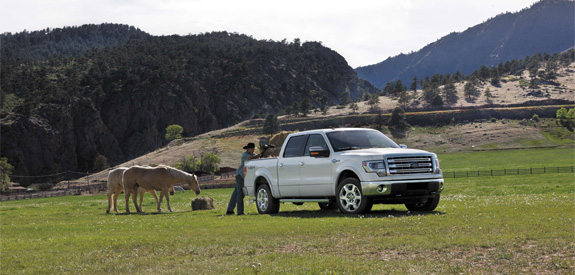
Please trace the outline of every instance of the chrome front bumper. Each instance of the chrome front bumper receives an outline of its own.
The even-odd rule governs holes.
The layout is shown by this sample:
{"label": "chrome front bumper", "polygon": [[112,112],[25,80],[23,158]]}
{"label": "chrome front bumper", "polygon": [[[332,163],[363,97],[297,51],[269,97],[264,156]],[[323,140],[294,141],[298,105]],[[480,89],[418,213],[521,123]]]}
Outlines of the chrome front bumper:
{"label": "chrome front bumper", "polygon": [[441,179],[423,179],[411,180],[389,181],[377,181],[361,182],[362,191],[364,196],[379,196],[392,195],[398,193],[411,193],[426,191],[430,192],[434,192],[438,194],[443,190],[444,186],[444,181],[441,177]]}

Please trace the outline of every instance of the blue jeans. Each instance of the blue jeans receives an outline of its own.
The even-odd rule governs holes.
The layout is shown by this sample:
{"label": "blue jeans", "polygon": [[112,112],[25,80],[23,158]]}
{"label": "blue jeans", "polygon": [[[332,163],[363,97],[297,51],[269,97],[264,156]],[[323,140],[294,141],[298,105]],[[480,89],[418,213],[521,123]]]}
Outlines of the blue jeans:
{"label": "blue jeans", "polygon": [[230,199],[227,209],[227,212],[233,212],[233,211],[236,206],[236,202],[237,204],[237,213],[239,214],[243,214],[244,212],[244,202],[243,200],[245,196],[244,195],[243,190],[244,184],[244,180],[242,176],[240,175],[236,175],[236,183],[235,188]]}

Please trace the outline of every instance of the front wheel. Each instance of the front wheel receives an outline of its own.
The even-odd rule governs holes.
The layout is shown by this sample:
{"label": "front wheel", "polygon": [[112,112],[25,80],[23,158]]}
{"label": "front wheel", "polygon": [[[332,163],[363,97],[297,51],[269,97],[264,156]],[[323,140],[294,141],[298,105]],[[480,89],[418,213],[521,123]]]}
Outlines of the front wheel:
{"label": "front wheel", "polygon": [[427,201],[413,204],[405,204],[406,208],[411,211],[419,211],[430,212],[434,210],[437,206],[440,200],[440,196],[438,193],[435,197],[431,198],[430,197]]}
{"label": "front wheel", "polygon": [[359,214],[366,213],[370,211],[373,204],[371,202],[368,198],[363,195],[360,184],[358,179],[354,178],[346,178],[340,182],[337,188],[337,195],[336,202],[338,207],[342,213],[349,214]]}
{"label": "front wheel", "polygon": [[273,197],[269,187],[267,184],[263,184],[258,187],[256,195],[256,203],[259,214],[274,214],[279,212],[279,201]]}

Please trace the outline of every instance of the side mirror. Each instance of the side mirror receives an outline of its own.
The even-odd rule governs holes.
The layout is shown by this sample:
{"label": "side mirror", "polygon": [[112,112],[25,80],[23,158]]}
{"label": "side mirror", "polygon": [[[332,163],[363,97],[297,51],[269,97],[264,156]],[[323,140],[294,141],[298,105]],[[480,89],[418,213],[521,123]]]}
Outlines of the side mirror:
{"label": "side mirror", "polygon": [[405,149],[407,148],[407,145],[403,144],[400,144],[400,148]]}
{"label": "side mirror", "polygon": [[324,149],[323,147],[319,146],[313,146],[309,148],[310,152],[310,156],[313,157],[319,158],[320,157],[328,157],[330,156],[330,152],[329,149],[325,150]]}

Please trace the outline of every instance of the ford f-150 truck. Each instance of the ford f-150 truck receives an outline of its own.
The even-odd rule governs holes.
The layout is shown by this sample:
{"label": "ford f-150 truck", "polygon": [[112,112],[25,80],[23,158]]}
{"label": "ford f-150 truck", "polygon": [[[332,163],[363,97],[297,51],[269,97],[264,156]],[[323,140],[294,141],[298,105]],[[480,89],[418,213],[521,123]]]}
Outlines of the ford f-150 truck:
{"label": "ford f-150 truck", "polygon": [[255,198],[257,209],[260,214],[271,214],[279,212],[280,203],[289,202],[299,204],[316,201],[322,209],[339,209],[342,213],[355,214],[370,212],[373,204],[381,203],[388,204],[404,204],[410,211],[432,211],[437,207],[444,184],[443,177],[436,154],[420,150],[408,149],[404,146],[400,146],[379,131],[361,128],[341,128],[305,131],[291,134],[285,140],[278,157],[246,161],[244,168],[244,194]]}

